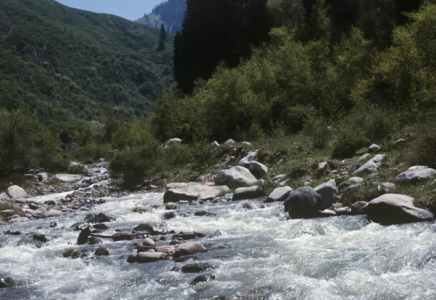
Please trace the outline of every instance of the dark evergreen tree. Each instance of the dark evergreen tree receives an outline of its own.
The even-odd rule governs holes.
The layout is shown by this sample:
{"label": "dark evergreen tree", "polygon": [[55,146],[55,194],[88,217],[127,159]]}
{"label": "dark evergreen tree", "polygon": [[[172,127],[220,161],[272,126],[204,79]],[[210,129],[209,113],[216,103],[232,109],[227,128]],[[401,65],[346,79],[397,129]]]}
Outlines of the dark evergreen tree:
{"label": "dark evergreen tree", "polygon": [[165,43],[167,40],[167,35],[164,24],[161,24],[161,28],[160,32],[159,41],[158,51],[163,51],[165,48]]}
{"label": "dark evergreen tree", "polygon": [[230,68],[237,66],[242,58],[249,58],[251,54],[251,45],[258,45],[268,39],[268,33],[272,24],[266,5],[267,0],[188,0],[186,13],[181,32],[176,37],[174,47],[174,68],[175,78],[179,86],[184,93],[190,93],[197,79],[209,79],[218,63],[223,62]]}

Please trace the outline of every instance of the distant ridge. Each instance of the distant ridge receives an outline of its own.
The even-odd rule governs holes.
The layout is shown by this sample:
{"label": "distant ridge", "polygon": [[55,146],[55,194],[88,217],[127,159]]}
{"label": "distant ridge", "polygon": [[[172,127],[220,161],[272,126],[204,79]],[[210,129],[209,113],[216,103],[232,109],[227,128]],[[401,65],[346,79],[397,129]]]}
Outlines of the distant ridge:
{"label": "distant ridge", "polygon": [[156,28],[160,28],[163,23],[168,33],[176,34],[179,30],[180,31],[186,9],[186,4],[187,0],[168,0],[153,8],[152,12],[149,14],[144,14],[144,16],[136,21],[137,22],[144,25]]}

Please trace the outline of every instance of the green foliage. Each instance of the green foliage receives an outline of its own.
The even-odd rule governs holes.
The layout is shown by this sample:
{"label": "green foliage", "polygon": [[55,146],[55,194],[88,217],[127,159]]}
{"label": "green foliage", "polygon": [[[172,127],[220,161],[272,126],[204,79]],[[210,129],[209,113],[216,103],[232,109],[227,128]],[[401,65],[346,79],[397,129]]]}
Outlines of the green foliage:
{"label": "green foliage", "polygon": [[16,170],[26,171],[30,168],[45,167],[49,167],[57,164],[55,152],[55,140],[53,136],[26,107],[21,107],[13,111],[9,112],[5,110],[0,110],[0,173],[8,172]]}
{"label": "green foliage", "polygon": [[[156,98],[156,90],[162,82],[167,87],[173,80],[171,73],[161,71],[172,67],[172,57],[171,48],[161,52],[157,51],[159,31],[114,16],[91,13],[66,7],[52,0],[1,0],[0,5],[0,75],[0,107],[10,110],[15,108],[16,103],[26,103],[44,124],[57,124],[73,117],[88,120],[105,121],[107,107],[111,107],[120,120],[132,120],[151,112]],[[139,88],[145,84],[149,85],[146,90]]]}
{"label": "green foliage", "polygon": [[436,163],[436,120],[432,114],[430,117],[422,120],[413,126],[410,134],[411,138],[407,145],[404,156],[406,161],[409,166],[418,165],[428,165]]}

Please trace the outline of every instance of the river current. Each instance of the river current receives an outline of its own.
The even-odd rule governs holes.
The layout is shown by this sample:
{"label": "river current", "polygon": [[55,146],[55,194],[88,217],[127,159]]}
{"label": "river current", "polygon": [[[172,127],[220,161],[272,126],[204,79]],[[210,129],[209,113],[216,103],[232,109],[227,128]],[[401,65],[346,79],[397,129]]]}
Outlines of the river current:
{"label": "river current", "polygon": [[[23,235],[15,236],[0,234],[0,276],[9,276],[16,282],[16,287],[0,289],[0,299],[100,299],[319,299],[436,299],[436,223],[423,223],[395,226],[383,226],[367,222],[364,216],[348,216],[307,220],[287,220],[282,203],[264,204],[258,201],[223,202],[215,204],[209,203],[199,206],[181,204],[178,216],[166,221],[163,216],[168,210],[161,206],[163,193],[129,195],[123,198],[106,198],[106,203],[96,206],[92,213],[104,212],[117,218],[114,222],[107,223],[110,229],[105,234],[113,234],[116,230],[131,231],[134,226],[147,221],[160,222],[164,228],[178,232],[201,232],[207,236],[198,240],[208,248],[209,252],[196,255],[194,259],[207,262],[217,267],[211,271],[215,276],[215,280],[194,285],[189,284],[198,274],[185,274],[180,271],[181,266],[192,261],[178,262],[168,260],[145,264],[127,263],[127,257],[135,252],[131,241],[119,242],[105,240],[103,245],[109,249],[110,255],[105,257],[93,256],[94,245],[76,246],[78,232],[69,228],[75,224],[83,221],[88,212],[78,212],[57,218],[45,219],[3,226],[0,230],[4,232],[8,230],[21,231]],[[90,252],[87,257],[75,259],[62,257],[62,252],[72,248]],[[28,240],[36,233],[46,235],[49,241],[38,248]],[[63,198],[66,194],[37,197],[35,201],[43,201]],[[194,212],[202,210],[215,215],[209,216],[194,216]],[[136,208],[148,208],[149,212],[141,213],[132,212]],[[49,228],[52,222],[57,222],[56,228]]]}

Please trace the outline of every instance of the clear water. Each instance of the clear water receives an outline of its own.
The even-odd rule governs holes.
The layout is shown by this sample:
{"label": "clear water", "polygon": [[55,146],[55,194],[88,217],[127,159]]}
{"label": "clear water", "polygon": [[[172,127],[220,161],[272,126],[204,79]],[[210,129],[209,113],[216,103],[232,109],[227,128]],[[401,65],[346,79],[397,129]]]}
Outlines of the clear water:
{"label": "clear water", "polygon": [[[18,230],[24,233],[20,236],[0,235],[0,276],[10,276],[18,283],[18,287],[0,289],[0,299],[212,299],[216,297],[226,297],[234,299],[436,299],[436,223],[426,223],[386,227],[376,224],[367,224],[364,217],[342,217],[308,220],[286,220],[282,205],[276,204],[265,207],[259,202],[251,201],[255,209],[247,210],[242,205],[248,201],[194,206],[185,205],[180,209],[187,214],[165,221],[162,216],[167,211],[163,208],[152,209],[153,205],[162,203],[162,194],[130,195],[121,199],[111,198],[104,204],[96,207],[94,212],[103,212],[117,216],[116,221],[107,224],[111,228],[106,234],[112,233],[117,229],[130,230],[139,223],[150,221],[162,222],[164,227],[170,230],[189,232],[195,231],[208,234],[200,241],[210,249],[196,258],[215,264],[215,280],[193,286],[189,284],[197,274],[184,274],[176,268],[190,262],[161,261],[149,264],[130,264],[126,262],[127,256],[135,252],[130,242],[103,241],[112,255],[105,257],[93,257],[93,246],[75,246],[78,232],[68,229],[74,224],[83,220],[87,212],[80,212],[59,218],[34,221],[0,227],[1,231]],[[90,253],[87,258],[80,259],[62,258],[63,251],[73,248],[81,249]],[[29,241],[34,233],[46,234],[50,241],[39,248]],[[199,210],[211,212],[217,216],[197,217],[192,214]],[[149,207],[151,212],[141,214],[131,212],[135,207]],[[211,249],[216,244],[225,244],[227,249]],[[55,228],[49,228],[49,224],[55,220],[59,225]]]}

